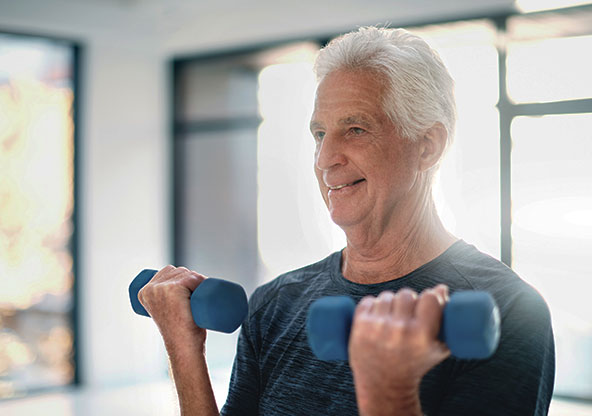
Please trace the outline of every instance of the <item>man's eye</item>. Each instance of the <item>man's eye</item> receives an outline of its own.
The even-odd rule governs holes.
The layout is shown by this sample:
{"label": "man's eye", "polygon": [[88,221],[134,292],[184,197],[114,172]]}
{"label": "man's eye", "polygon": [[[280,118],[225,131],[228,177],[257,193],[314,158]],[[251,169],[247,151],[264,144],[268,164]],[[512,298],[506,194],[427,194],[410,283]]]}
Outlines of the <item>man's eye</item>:
{"label": "man's eye", "polygon": [[366,132],[365,131],[365,130],[361,128],[357,127],[352,127],[351,129],[350,127],[350,132],[355,135],[360,135]]}
{"label": "man's eye", "polygon": [[315,140],[320,141],[324,138],[325,134],[325,132],[319,131],[313,133],[313,138],[314,136]]}

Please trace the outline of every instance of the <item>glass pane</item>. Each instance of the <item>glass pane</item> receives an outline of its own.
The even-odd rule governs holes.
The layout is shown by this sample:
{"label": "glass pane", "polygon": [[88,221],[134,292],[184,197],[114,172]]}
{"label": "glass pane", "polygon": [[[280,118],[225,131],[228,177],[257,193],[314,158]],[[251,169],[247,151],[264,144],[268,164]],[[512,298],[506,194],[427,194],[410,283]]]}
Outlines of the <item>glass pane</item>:
{"label": "glass pane", "polygon": [[584,0],[516,0],[516,7],[520,10],[524,12],[529,12],[556,9],[567,7],[571,7],[583,5],[591,3],[590,1]]}
{"label": "glass pane", "polygon": [[271,65],[262,70],[259,77],[259,107],[264,120],[259,129],[258,146],[258,245],[263,267],[262,280],[267,281],[287,271],[318,261],[332,252],[345,247],[345,235],[331,220],[319,191],[313,168],[315,144],[308,128],[313,106],[316,83],[312,68],[312,56],[308,56],[304,61]]}
{"label": "glass pane", "polygon": [[557,345],[557,370],[556,393],[592,398],[592,362],[589,358],[592,347],[592,304],[589,298],[589,291],[592,287],[592,274],[589,264],[592,242],[592,114],[579,114],[540,117],[518,117],[512,125],[513,149],[512,153],[513,257],[513,267],[523,277],[540,290],[551,308]]}
{"label": "glass pane", "polygon": [[507,66],[507,88],[510,98],[517,103],[538,102],[547,102],[592,97],[592,62],[589,51],[592,50],[592,10],[561,12],[536,15],[519,16],[510,19],[508,25]]}
{"label": "glass pane", "polygon": [[270,65],[312,61],[318,49],[318,45],[311,42],[296,42],[254,52],[214,58],[183,62],[179,67],[178,76],[176,80],[175,101],[178,107],[178,112],[175,116],[175,121],[186,122],[209,120],[224,120],[245,118],[250,119],[258,117],[259,106],[257,101],[258,87],[258,76],[261,69]]}
{"label": "glass pane", "polygon": [[176,140],[178,193],[179,203],[178,209],[179,221],[182,225],[177,231],[178,250],[177,259],[183,265],[206,275],[236,281],[248,289],[253,289],[256,283],[257,263],[256,230],[257,155],[256,129],[244,129],[207,133],[196,133]]}
{"label": "glass pane", "polygon": [[73,228],[72,218],[73,204],[73,127],[71,114],[73,99],[71,81],[72,59],[70,47],[43,41],[0,34],[0,280],[2,284],[0,294],[0,398],[19,396],[32,390],[68,384],[72,381],[74,369],[72,361],[73,336],[70,321],[73,277],[72,268],[73,261],[69,246]]}
{"label": "glass pane", "polygon": [[498,99],[498,55],[495,47],[496,31],[493,25],[486,21],[473,21],[409,29],[423,37],[437,50],[455,81],[458,118],[454,142],[442,164],[434,190],[435,201],[444,224],[451,232],[496,258],[500,258],[500,246],[499,229],[500,225],[499,152],[499,116],[496,106]]}
{"label": "glass pane", "polygon": [[209,63],[190,63],[183,66],[179,73],[176,85],[176,101],[180,110],[176,116],[176,121],[217,120],[228,118],[257,117],[256,95],[257,91],[257,71],[247,67],[243,61],[237,59],[229,61],[217,61]]}
{"label": "glass pane", "polygon": [[[176,256],[179,264],[211,277],[222,278],[240,283],[249,294],[257,284],[258,271],[256,209],[257,182],[257,157],[256,130],[245,129],[208,133],[196,133],[176,140],[176,172],[178,206],[177,251]],[[207,339],[207,360],[210,373],[215,384],[228,386],[231,368],[236,348],[237,331],[230,335],[209,331]],[[217,397],[219,403],[223,403],[227,389],[222,389],[224,397]]]}

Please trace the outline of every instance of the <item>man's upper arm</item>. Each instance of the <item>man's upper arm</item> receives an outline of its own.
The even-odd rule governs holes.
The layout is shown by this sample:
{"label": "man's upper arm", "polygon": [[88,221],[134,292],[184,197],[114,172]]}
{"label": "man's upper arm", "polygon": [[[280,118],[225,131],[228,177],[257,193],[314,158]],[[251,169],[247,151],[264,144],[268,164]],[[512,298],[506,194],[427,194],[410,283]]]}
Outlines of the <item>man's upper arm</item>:
{"label": "man's upper arm", "polygon": [[448,387],[438,413],[442,415],[521,415],[547,415],[553,389],[555,366],[554,344],[549,311],[545,303],[538,294],[528,292],[516,298],[502,320],[502,335],[498,349],[492,358],[484,361],[473,361],[459,364],[457,373]]}

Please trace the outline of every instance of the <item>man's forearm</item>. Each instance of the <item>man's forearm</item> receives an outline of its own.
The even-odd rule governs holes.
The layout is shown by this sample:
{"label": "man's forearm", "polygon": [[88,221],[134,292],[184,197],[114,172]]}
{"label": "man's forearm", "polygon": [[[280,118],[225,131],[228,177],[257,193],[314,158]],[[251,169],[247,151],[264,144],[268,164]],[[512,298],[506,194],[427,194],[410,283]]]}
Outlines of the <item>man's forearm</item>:
{"label": "man's forearm", "polygon": [[195,415],[212,416],[219,414],[209,375],[206,361],[204,348],[195,348],[191,345],[177,344],[167,346],[172,374],[177,392],[182,416],[191,416]]}

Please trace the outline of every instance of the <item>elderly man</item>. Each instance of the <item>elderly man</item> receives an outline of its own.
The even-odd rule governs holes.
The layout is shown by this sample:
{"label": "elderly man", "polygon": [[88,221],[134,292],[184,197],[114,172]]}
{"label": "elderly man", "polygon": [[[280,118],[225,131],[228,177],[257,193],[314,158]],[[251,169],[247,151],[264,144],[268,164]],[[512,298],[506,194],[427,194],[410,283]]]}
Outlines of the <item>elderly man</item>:
{"label": "elderly man", "polygon": [[[315,169],[320,189],[333,221],[345,231],[348,247],[317,263],[283,275],[256,290],[249,301],[249,314],[241,329],[227,402],[221,412],[226,415],[472,415],[546,415],[554,384],[554,344],[548,308],[540,296],[507,267],[449,233],[440,222],[431,196],[432,178],[451,139],[456,121],[452,79],[437,54],[423,40],[403,30],[364,28],[334,40],[320,52],[315,66],[319,82],[310,128],[316,144]],[[167,348],[183,414],[218,415],[205,360],[205,330],[193,325],[188,297],[205,277],[187,269],[167,266],[140,293],[140,299],[158,325]],[[502,314],[502,334],[498,351],[488,360],[456,360],[437,338],[443,309],[450,290],[487,290],[494,296]],[[346,294],[358,300],[349,343],[349,362],[325,362],[315,359],[308,345],[304,328],[308,306],[321,296]]]}

